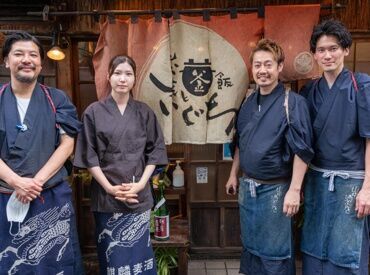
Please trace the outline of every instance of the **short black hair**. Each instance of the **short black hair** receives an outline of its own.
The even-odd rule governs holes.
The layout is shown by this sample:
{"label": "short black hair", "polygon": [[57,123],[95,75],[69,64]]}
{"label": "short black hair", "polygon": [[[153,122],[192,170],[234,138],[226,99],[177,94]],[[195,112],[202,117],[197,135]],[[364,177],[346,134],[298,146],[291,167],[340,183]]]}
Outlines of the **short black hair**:
{"label": "short black hair", "polygon": [[311,36],[310,43],[310,49],[312,53],[315,53],[317,44],[317,42],[321,36],[325,35],[328,36],[332,36],[336,37],[340,46],[344,49],[350,48],[352,44],[352,38],[350,33],[348,30],[341,21],[332,19],[331,19],[324,21],[314,27],[313,32]]}
{"label": "short black hair", "polygon": [[12,32],[6,39],[2,50],[2,55],[3,59],[7,57],[9,54],[11,50],[13,44],[19,41],[31,41],[37,45],[38,47],[40,56],[43,61],[44,57],[44,51],[43,47],[41,43],[38,39],[27,32],[23,31]]}

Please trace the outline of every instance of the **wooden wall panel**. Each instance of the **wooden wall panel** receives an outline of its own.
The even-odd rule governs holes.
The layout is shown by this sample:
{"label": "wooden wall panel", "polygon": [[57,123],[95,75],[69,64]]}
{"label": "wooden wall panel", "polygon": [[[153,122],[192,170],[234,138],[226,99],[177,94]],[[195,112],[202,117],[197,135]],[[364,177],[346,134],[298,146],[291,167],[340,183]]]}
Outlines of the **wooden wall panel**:
{"label": "wooden wall panel", "polygon": [[220,201],[234,201],[238,200],[236,195],[230,196],[232,195],[227,195],[226,192],[225,186],[229,177],[230,172],[231,170],[232,162],[230,161],[221,162],[218,164],[217,183],[217,200]]}
{"label": "wooden wall panel", "polygon": [[[68,16],[63,20],[69,27],[68,31],[74,33],[92,33],[99,34],[99,23],[95,21],[92,16]],[[67,10],[70,11],[83,11],[104,10],[105,8],[104,1],[100,0],[79,0],[75,1],[71,0],[72,1],[68,1],[68,5]],[[115,0],[111,2],[116,2]]]}
{"label": "wooden wall panel", "polygon": [[[256,7],[266,5],[282,5],[305,4],[320,4],[329,5],[333,2],[345,5],[347,7],[340,9],[334,9],[335,17],[343,21],[351,30],[370,31],[370,0],[359,0],[355,1],[349,0],[342,1],[320,0],[322,1],[314,0],[271,0],[267,1],[257,0],[247,1],[241,0],[237,1],[215,0],[202,1],[184,0],[179,1],[171,0],[154,1],[134,0],[135,1],[128,0],[123,1],[107,1],[105,5],[106,9],[139,10],[162,9],[182,9],[205,8],[218,8],[241,7]],[[330,15],[332,11],[328,10],[323,10],[321,15]]]}
{"label": "wooden wall panel", "polygon": [[232,207],[228,208],[225,208],[224,213],[224,243],[223,243],[225,247],[241,247],[241,245],[240,232],[241,234],[240,227],[239,208],[237,207],[230,208]]}
{"label": "wooden wall panel", "polygon": [[217,146],[219,145],[211,144],[207,144],[203,145],[191,145],[190,152],[190,159],[193,161],[200,161],[205,160],[216,161],[217,155]]}
{"label": "wooden wall panel", "polygon": [[336,17],[345,23],[348,28],[354,31],[366,31],[370,32],[370,0],[359,0],[355,1],[349,0],[347,1],[336,1],[339,2],[343,2],[348,4],[346,8],[342,10],[336,12]]}
{"label": "wooden wall panel", "polygon": [[[248,1],[240,0],[205,0],[201,1],[187,0],[157,0],[153,1],[141,0],[122,0],[118,1],[104,0],[67,0],[66,11],[120,10],[149,10],[172,9],[218,8],[241,7],[255,7],[267,5],[283,5],[306,4],[322,4],[329,5],[333,3],[345,5],[345,8],[337,9],[333,9],[334,16],[344,22],[352,31],[370,32],[370,0],[358,0],[354,1],[350,0],[267,0],[269,1],[255,0]],[[99,24],[95,22],[92,16],[81,16],[66,16],[56,17],[67,27],[69,32],[76,33],[99,33]],[[52,30],[53,26],[50,22],[18,22],[2,22],[0,29],[23,29],[35,32],[43,32],[45,29]],[[322,10],[321,17],[331,17],[332,10]],[[27,12],[27,8],[20,5],[19,9]],[[55,5],[55,1],[50,1],[51,6]],[[56,18],[50,17],[51,22]],[[100,21],[104,21],[103,17]]]}
{"label": "wooden wall panel", "polygon": [[182,9],[205,8],[218,8],[241,7],[254,7],[266,5],[272,5],[295,4],[311,4],[325,2],[329,1],[305,0],[307,1],[292,0],[288,1],[274,0],[265,1],[259,0],[244,1],[244,0],[235,1],[221,0],[205,0],[201,1],[187,0],[165,0],[157,1],[135,0],[122,0],[120,1],[104,1],[106,9],[123,9],[121,10],[130,9],[136,10],[157,9]]}
{"label": "wooden wall panel", "polygon": [[219,230],[220,226],[219,213],[219,208],[193,208],[191,216],[191,246],[204,247],[215,247],[219,246]]}
{"label": "wooden wall panel", "polygon": [[95,85],[93,84],[88,83],[86,84],[80,84],[80,91],[79,98],[80,106],[81,110],[85,110],[92,102],[97,101],[97,98],[95,90]]}
{"label": "wooden wall panel", "polygon": [[[57,85],[54,86],[56,86],[60,89],[66,92],[71,99],[73,91],[72,86],[73,88],[72,81],[73,77],[72,76],[71,47],[68,48],[63,50],[66,56],[63,62],[57,62],[57,77],[58,75],[57,81]],[[55,60],[54,63],[56,63]]]}
{"label": "wooden wall panel", "polygon": [[[69,0],[70,4],[68,6],[69,10],[89,11],[96,10],[149,10],[172,9],[220,8],[241,7],[257,7],[267,5],[283,5],[306,4],[319,4],[330,5],[333,3],[345,4],[345,8],[337,9],[333,9],[333,15],[344,22],[351,30],[370,32],[370,0],[359,0],[355,1],[349,0],[285,0],[267,0],[269,1],[255,0],[248,1],[240,0],[205,0],[201,1],[187,0],[158,0],[154,1],[138,0],[124,0],[118,1],[96,0],[83,0],[75,1]],[[99,24],[95,23],[91,17],[87,16],[72,17],[68,20],[71,31],[80,32],[88,32],[99,33]],[[332,17],[332,10],[322,10],[321,14],[323,18]],[[128,18],[120,16],[119,18]]]}
{"label": "wooden wall panel", "polygon": [[82,251],[83,254],[94,253],[96,252],[95,231],[95,223],[91,209],[90,179],[75,175],[73,181],[74,189],[74,193],[76,204],[75,210],[76,212],[78,232],[79,234],[79,239]]}
{"label": "wooden wall panel", "polygon": [[370,42],[357,42],[356,45],[356,57],[355,70],[359,72],[370,74]]}
{"label": "wooden wall panel", "polygon": [[42,76],[47,77],[51,77],[51,76],[55,77],[56,75],[56,69],[57,65],[56,62],[46,57],[46,51],[45,54],[45,58],[43,61],[42,66],[42,70],[40,74]]}
{"label": "wooden wall panel", "polygon": [[93,212],[92,214],[90,204],[80,205],[79,221],[78,226],[79,239],[81,246],[82,252],[83,254],[96,253],[95,230],[95,221],[93,217]]}
{"label": "wooden wall panel", "polygon": [[[198,163],[196,164],[190,164],[190,177],[188,177],[188,183],[190,186],[191,195],[190,196],[190,202],[216,202],[216,182],[217,184],[216,175],[216,168],[217,170],[216,164],[212,163]],[[208,170],[208,178],[207,183],[196,183],[196,171],[197,167],[206,167]]]}
{"label": "wooden wall panel", "polygon": [[172,160],[177,160],[184,161],[185,157],[185,144],[172,144],[166,146],[167,154],[171,161]]}
{"label": "wooden wall panel", "polygon": [[0,31],[21,30],[30,31],[28,32],[44,34],[46,33],[50,36],[53,29],[53,25],[49,22],[38,22],[40,21],[34,22],[5,22],[1,21],[0,26]]}
{"label": "wooden wall panel", "polygon": [[359,42],[357,43],[356,54],[356,58],[357,60],[362,62],[364,61],[369,62],[370,60],[370,42]]}

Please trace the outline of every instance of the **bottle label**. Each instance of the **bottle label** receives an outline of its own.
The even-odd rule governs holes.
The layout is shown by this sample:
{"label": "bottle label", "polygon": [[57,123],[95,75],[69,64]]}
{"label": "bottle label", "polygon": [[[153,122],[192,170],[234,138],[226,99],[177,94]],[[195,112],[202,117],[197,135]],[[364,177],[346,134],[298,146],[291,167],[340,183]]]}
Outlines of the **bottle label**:
{"label": "bottle label", "polygon": [[169,238],[169,215],[163,216],[156,216],[155,214],[154,218],[155,224],[155,228],[154,237],[160,239],[165,239]]}

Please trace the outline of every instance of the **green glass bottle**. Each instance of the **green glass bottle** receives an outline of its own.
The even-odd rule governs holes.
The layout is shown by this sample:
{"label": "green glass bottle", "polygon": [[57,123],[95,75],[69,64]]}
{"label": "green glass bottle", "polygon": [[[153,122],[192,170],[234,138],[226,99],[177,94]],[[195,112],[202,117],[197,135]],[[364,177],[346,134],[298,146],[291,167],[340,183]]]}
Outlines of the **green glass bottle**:
{"label": "green glass bottle", "polygon": [[160,195],[158,200],[154,208],[154,221],[155,225],[154,238],[157,240],[168,240],[169,238],[169,226],[170,228],[169,219],[169,213],[164,195],[164,184],[162,180],[159,180],[159,185]]}

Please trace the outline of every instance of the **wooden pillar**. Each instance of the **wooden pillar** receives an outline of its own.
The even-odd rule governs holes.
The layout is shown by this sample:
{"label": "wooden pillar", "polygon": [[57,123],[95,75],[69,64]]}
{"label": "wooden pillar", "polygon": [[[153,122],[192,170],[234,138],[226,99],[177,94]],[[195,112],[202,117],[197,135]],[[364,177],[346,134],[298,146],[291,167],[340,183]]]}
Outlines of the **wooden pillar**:
{"label": "wooden pillar", "polygon": [[73,89],[72,85],[73,81],[72,66],[71,47],[66,48],[68,49],[63,49],[66,58],[60,61],[57,61],[57,88],[63,90],[72,100],[73,93]]}

